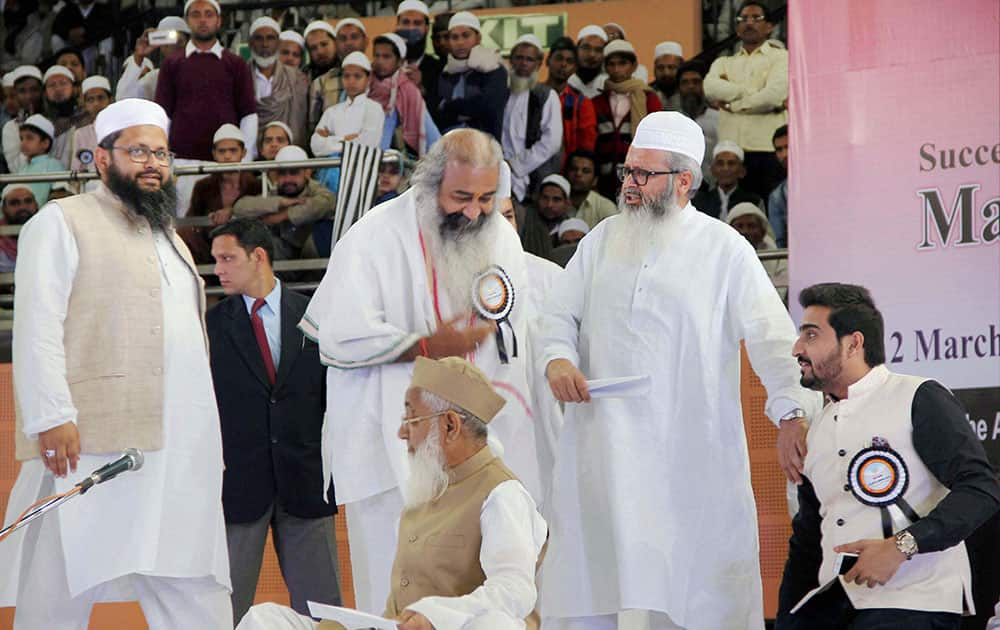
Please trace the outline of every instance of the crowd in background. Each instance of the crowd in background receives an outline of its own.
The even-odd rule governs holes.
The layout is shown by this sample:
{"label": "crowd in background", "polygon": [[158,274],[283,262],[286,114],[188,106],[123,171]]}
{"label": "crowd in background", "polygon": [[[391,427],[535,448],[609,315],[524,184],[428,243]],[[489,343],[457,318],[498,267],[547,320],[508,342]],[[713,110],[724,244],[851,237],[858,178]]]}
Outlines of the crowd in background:
{"label": "crowd in background", "polygon": [[[435,13],[421,0],[405,0],[397,5],[395,31],[370,34],[360,19],[314,20],[300,33],[282,26],[293,18],[287,11],[259,17],[249,26],[249,61],[230,51],[220,39],[223,7],[213,0],[186,2],[183,16],[166,16],[140,36],[117,76],[101,76],[103,54],[110,42],[108,7],[93,0],[75,0],[53,14],[50,45],[55,52],[47,69],[24,63],[3,74],[4,105],[0,113],[4,173],[25,174],[94,169],[94,116],[115,99],[144,98],[161,103],[174,122],[169,139],[175,166],[276,159],[296,163],[309,157],[342,157],[346,143],[395,150],[418,160],[441,135],[454,128],[475,127],[496,137],[512,170],[512,192],[524,250],[565,265],[581,238],[601,220],[618,212],[618,168],[623,162],[636,124],[649,112],[676,109],[698,122],[707,141],[702,187],[693,198],[694,207],[735,227],[760,251],[787,247],[787,50],[774,36],[775,20],[764,2],[744,2],[718,18],[732,21],[740,44],[710,64],[686,54],[679,42],[666,40],[654,47],[652,71],[641,64],[624,26],[614,22],[593,24],[544,44],[533,33],[520,36],[507,55],[483,45],[479,18],[467,11]],[[216,226],[237,215],[264,219],[278,239],[277,259],[326,256],[337,236],[332,233],[337,196],[341,189],[340,168],[310,169],[295,165],[258,174],[247,171],[178,179],[178,216],[208,216]],[[3,222],[20,225],[48,200],[80,192],[82,185],[59,182],[8,185],[3,191]],[[402,163],[386,160],[378,170],[371,206],[394,196],[408,184]],[[181,233],[198,262],[211,262],[207,227],[185,227]],[[16,258],[16,236],[0,238],[0,270],[11,271]],[[787,262],[765,259],[765,267],[782,293],[787,285]],[[3,8],[8,31],[19,18],[17,2]],[[43,49],[25,44],[21,62]]]}

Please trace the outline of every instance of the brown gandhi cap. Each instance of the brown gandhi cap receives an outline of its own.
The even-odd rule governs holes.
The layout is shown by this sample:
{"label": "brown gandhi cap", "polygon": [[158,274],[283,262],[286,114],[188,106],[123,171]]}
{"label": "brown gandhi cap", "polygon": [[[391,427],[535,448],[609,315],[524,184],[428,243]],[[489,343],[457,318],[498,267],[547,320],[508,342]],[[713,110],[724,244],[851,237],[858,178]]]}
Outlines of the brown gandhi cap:
{"label": "brown gandhi cap", "polygon": [[417,357],[410,387],[417,387],[436,395],[470,413],[488,424],[506,404],[505,399],[497,393],[484,373],[472,363],[459,357],[451,357],[435,360],[424,357]]}

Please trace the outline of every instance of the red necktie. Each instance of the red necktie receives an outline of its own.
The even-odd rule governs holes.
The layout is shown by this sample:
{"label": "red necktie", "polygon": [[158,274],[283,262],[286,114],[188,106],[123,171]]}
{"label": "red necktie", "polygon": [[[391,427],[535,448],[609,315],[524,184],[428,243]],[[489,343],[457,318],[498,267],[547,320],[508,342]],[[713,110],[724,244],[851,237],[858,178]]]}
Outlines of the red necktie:
{"label": "red necktie", "polygon": [[275,369],[268,341],[261,317],[258,312],[266,303],[265,299],[261,298],[257,298],[252,307],[251,320],[253,331],[263,359],[268,376],[269,382],[273,385],[275,382]]}

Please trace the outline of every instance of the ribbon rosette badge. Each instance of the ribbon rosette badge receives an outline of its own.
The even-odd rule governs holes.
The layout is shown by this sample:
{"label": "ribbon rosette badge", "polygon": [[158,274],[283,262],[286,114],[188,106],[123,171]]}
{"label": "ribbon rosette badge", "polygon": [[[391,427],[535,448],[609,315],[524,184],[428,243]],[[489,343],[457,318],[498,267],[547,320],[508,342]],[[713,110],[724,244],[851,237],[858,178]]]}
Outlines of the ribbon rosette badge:
{"label": "ribbon rosette badge", "polygon": [[501,362],[507,364],[509,360],[502,330],[502,326],[505,322],[510,330],[512,344],[512,350],[511,356],[518,357],[516,336],[509,320],[509,316],[513,308],[515,300],[514,288],[509,276],[501,267],[494,265],[478,275],[473,282],[472,293],[472,302],[480,317],[497,322],[496,342],[498,352]]}

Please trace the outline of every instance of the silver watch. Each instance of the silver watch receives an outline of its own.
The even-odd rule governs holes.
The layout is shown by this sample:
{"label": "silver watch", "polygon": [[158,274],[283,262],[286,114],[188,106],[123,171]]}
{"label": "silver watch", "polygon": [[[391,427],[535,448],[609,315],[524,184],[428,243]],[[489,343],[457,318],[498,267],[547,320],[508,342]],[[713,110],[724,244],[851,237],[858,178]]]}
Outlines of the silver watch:
{"label": "silver watch", "polygon": [[903,530],[894,535],[895,544],[898,550],[905,555],[907,560],[909,560],[918,553],[918,546],[916,540],[910,532]]}
{"label": "silver watch", "polygon": [[796,408],[782,416],[780,419],[780,422],[792,420],[802,419],[806,419],[806,414],[804,410],[800,408]]}

